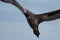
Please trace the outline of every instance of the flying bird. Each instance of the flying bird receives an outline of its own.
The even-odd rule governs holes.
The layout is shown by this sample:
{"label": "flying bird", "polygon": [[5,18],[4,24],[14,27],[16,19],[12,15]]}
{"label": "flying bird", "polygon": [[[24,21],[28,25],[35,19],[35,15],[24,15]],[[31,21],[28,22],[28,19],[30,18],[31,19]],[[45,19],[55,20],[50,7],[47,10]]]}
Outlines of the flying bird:
{"label": "flying bird", "polygon": [[25,16],[27,20],[27,21],[32,29],[34,34],[38,37],[39,37],[40,33],[38,28],[39,24],[45,21],[52,21],[60,18],[60,9],[52,11],[45,13],[39,14],[35,14],[29,10],[28,9],[24,9],[16,0],[1,0],[2,2],[9,3],[17,7]]}

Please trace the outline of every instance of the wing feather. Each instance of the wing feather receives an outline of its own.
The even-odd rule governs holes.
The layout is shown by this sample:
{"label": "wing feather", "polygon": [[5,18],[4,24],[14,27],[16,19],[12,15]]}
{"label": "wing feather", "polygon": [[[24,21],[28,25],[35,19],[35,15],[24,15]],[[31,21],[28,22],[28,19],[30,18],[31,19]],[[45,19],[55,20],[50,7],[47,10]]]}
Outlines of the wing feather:
{"label": "wing feather", "polygon": [[55,20],[60,18],[60,10],[56,10],[56,11],[49,12],[44,15],[47,15],[45,21],[50,21]]}
{"label": "wing feather", "polygon": [[[60,9],[58,10],[57,10],[45,13],[41,14],[38,14],[38,16],[42,18],[42,20],[46,21],[50,21],[55,20],[60,18]],[[40,18],[39,20],[41,20]]]}

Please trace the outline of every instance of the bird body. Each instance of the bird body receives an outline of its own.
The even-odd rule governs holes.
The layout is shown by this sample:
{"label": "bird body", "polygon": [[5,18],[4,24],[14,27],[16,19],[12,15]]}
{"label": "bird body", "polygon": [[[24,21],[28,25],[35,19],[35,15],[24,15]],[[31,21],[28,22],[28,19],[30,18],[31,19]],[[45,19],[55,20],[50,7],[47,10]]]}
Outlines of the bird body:
{"label": "bird body", "polygon": [[24,14],[26,18],[28,23],[33,30],[33,32],[38,38],[40,33],[38,27],[40,23],[46,21],[50,21],[55,20],[60,18],[60,9],[58,10],[53,11],[45,13],[39,14],[35,14],[28,10],[23,8],[16,0],[0,0],[3,2],[9,3],[15,6]]}

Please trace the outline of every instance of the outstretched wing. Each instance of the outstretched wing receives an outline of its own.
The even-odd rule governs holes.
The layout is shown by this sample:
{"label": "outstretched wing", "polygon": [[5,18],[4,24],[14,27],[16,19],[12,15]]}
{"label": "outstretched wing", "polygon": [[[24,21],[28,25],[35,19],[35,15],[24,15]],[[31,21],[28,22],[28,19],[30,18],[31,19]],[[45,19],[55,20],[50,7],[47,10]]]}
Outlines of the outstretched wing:
{"label": "outstretched wing", "polygon": [[23,13],[24,12],[24,8],[15,0],[0,0],[1,1],[7,3],[9,3],[15,6]]}
{"label": "outstretched wing", "polygon": [[56,10],[56,11],[49,12],[45,14],[46,18],[45,21],[49,21],[59,19],[60,17],[60,10]]}
{"label": "outstretched wing", "polygon": [[23,14],[24,12],[24,8],[20,5],[22,4],[20,4],[16,1],[15,0],[12,4],[18,8]]}
{"label": "outstretched wing", "polygon": [[[42,18],[42,21],[50,21],[55,20],[60,18],[60,9],[58,10],[57,10],[49,12],[42,14],[37,15]],[[40,18],[39,20],[41,20]]]}

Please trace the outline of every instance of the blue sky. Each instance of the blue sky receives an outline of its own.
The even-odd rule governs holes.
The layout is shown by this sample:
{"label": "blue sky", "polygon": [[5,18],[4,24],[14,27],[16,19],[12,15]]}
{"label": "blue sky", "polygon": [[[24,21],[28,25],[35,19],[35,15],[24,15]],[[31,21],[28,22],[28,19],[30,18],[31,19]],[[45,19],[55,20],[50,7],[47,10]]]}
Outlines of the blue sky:
{"label": "blue sky", "polygon": [[[25,17],[19,10],[17,10],[19,9],[14,6],[13,5],[1,2],[0,3],[0,40],[60,40],[60,19],[54,20],[55,21],[44,22],[39,25],[39,30],[41,34],[39,38],[39,39],[34,35],[32,30],[29,26]],[[39,14],[51,11],[55,10],[60,9],[60,0],[17,0],[23,7],[32,11],[33,13],[38,14]]]}

